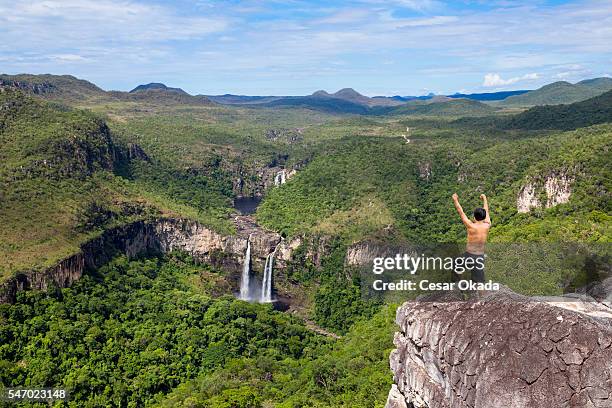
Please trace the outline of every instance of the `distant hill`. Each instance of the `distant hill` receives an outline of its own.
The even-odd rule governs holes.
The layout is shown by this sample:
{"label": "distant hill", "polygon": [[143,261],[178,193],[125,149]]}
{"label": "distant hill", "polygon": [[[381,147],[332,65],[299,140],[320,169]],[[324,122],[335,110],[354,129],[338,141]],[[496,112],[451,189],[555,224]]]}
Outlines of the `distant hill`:
{"label": "distant hill", "polygon": [[18,89],[28,94],[47,99],[61,99],[69,101],[78,101],[105,95],[105,91],[90,82],[75,77],[70,75],[56,75],[46,74],[40,75],[21,74],[17,75],[0,75],[0,88],[5,88]]}
{"label": "distant hill", "polygon": [[367,114],[372,113],[371,108],[378,107],[396,106],[403,102],[394,100],[390,98],[370,98],[359,93],[353,89],[349,88],[344,88],[332,94],[322,90],[317,91],[310,95],[306,96],[285,96],[259,103],[258,106],[273,107],[299,107],[303,108],[323,111],[329,113]]}
{"label": "distant hill", "polygon": [[133,93],[142,91],[151,90],[162,90],[178,92],[182,93],[187,94],[185,91],[180,88],[176,88],[168,87],[165,84],[161,83],[151,83],[147,84],[139,85],[130,91],[129,92],[129,93]]}
{"label": "distant hill", "polygon": [[598,78],[588,79],[578,82],[577,85],[588,87],[599,90],[612,90],[612,78],[606,77],[600,77]]}
{"label": "distant hill", "polygon": [[297,107],[322,111],[325,112],[332,113],[367,114],[371,112],[368,106],[343,99],[325,96],[309,95],[311,96],[297,97],[285,97],[258,105],[258,106],[271,107]]}
{"label": "distant hill", "polygon": [[330,94],[323,90],[317,91],[311,95],[311,97],[320,98],[328,98],[339,99],[361,105],[370,107],[377,106],[396,106],[401,104],[405,101],[384,97],[379,97],[371,98],[363,95],[351,88],[344,88],[334,93]]}
{"label": "distant hill", "polygon": [[478,101],[467,99],[453,99],[437,102],[428,103],[421,101],[414,101],[392,109],[387,113],[395,115],[420,115],[443,116],[462,116],[485,115],[490,114],[496,110],[488,105]]}
{"label": "distant hill", "polygon": [[452,95],[448,95],[449,98],[462,98],[475,100],[482,101],[492,101],[503,100],[511,96],[521,95],[531,91],[528,90],[516,90],[512,91],[505,91],[486,93],[471,93],[473,94],[456,93]]}
{"label": "distant hill", "polygon": [[209,99],[216,103],[232,105],[251,104],[265,103],[277,100],[284,97],[276,96],[253,96],[241,95],[226,94],[222,95],[206,95]]}
{"label": "distant hill", "polygon": [[205,105],[214,105],[214,102],[205,96],[201,95],[191,95],[177,88],[157,88],[142,89],[137,91],[125,92],[112,91],[108,93],[115,98],[123,100],[146,102],[156,104],[166,104]]}
{"label": "distant hill", "polygon": [[0,75],[0,89],[15,89],[36,97],[68,104],[76,103],[80,104],[87,101],[138,101],[156,104],[176,104],[209,105],[214,104],[207,97],[200,95],[193,96],[178,88],[172,88],[160,83],[152,83],[144,85],[140,85],[129,92],[113,91],[108,92],[85,80],[79,79],[70,75],[54,75],[48,74],[40,75],[21,74],[17,75]]}
{"label": "distant hill", "polygon": [[527,106],[546,105],[567,104],[582,101],[594,97],[612,89],[612,78],[594,78],[573,84],[563,81],[555,82],[544,86],[536,90],[531,91],[521,95],[511,96],[499,104],[502,106]]}
{"label": "distant hill", "polygon": [[552,129],[569,130],[601,123],[612,122],[612,90],[601,95],[576,103],[565,105],[536,106],[526,111],[511,117],[505,127],[509,128],[532,129]]}

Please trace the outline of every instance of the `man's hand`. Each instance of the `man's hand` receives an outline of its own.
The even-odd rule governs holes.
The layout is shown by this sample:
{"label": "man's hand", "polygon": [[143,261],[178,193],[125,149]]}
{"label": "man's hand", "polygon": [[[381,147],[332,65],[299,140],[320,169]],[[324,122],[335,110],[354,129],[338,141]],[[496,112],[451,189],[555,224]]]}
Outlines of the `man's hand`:
{"label": "man's hand", "polygon": [[487,198],[485,194],[481,194],[480,197],[480,199],[484,201],[484,200],[488,199]]}
{"label": "man's hand", "polygon": [[457,193],[454,193],[452,196],[453,201],[458,201],[458,197]]}

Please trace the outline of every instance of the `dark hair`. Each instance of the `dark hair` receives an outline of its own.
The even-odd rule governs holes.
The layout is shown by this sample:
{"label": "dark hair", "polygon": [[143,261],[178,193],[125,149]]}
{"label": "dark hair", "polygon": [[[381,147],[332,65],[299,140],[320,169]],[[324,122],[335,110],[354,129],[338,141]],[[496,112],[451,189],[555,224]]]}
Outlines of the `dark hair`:
{"label": "dark hair", "polygon": [[485,219],[486,217],[486,210],[482,208],[476,208],[474,211],[474,217],[477,221],[481,221]]}

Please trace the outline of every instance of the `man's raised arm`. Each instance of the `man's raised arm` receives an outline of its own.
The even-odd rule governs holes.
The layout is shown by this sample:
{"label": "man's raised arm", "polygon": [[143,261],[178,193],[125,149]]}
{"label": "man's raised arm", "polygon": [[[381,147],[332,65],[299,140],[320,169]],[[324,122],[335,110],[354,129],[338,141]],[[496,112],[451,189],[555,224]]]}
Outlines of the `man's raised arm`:
{"label": "man's raised arm", "polygon": [[486,216],[484,222],[490,224],[491,224],[490,213],[488,204],[488,200],[485,194],[481,194],[480,197],[483,201],[483,209],[485,210],[486,214]]}
{"label": "man's raised arm", "polygon": [[452,196],[453,201],[456,209],[460,216],[462,221],[465,225],[471,225],[472,223],[469,219],[465,214],[460,204],[458,198],[458,196],[455,192]]}

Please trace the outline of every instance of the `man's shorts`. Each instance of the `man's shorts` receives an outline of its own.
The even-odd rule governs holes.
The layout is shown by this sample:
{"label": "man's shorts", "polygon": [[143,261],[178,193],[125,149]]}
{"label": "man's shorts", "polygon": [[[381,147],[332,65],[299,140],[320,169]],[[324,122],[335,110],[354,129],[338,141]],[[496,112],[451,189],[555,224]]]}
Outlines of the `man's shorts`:
{"label": "man's shorts", "polygon": [[471,272],[471,281],[476,282],[485,283],[484,268],[485,255],[481,254],[473,254],[469,252],[465,252],[463,256],[466,260],[466,264],[468,258],[474,259],[469,263],[475,266],[471,267],[473,268],[469,268]]}

